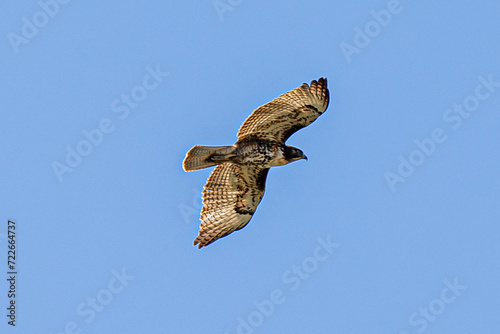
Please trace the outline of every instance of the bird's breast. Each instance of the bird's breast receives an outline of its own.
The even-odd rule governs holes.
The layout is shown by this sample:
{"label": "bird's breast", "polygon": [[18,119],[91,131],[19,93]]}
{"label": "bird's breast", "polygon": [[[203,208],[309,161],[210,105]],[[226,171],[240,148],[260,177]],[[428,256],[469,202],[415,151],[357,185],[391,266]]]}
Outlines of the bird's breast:
{"label": "bird's breast", "polygon": [[263,168],[268,168],[274,166],[278,166],[286,163],[284,161],[283,150],[281,146],[277,143],[269,141],[251,141],[253,142],[243,143],[239,144],[237,150],[237,157],[238,163],[245,164],[253,165],[257,165]]}

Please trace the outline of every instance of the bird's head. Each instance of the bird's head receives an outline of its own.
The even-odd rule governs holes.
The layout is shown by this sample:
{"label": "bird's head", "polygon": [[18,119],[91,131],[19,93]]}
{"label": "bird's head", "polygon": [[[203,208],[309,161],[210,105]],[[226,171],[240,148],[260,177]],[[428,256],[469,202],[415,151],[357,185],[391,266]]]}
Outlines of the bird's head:
{"label": "bird's head", "polygon": [[303,151],[297,148],[290,146],[285,146],[284,151],[284,155],[285,159],[289,162],[292,162],[297,160],[304,159],[308,160],[308,159],[303,152]]}

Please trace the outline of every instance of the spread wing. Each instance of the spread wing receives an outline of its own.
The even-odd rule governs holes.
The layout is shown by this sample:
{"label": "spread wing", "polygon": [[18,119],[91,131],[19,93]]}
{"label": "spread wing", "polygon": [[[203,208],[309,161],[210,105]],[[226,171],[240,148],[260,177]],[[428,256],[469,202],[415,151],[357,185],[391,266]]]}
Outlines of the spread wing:
{"label": "spread wing", "polygon": [[264,194],[265,188],[265,182],[269,168],[264,169],[257,167],[240,165],[232,163],[223,163],[215,168],[208,179],[203,191],[203,206],[200,219],[202,222],[199,233],[193,244],[200,248],[208,245],[216,240],[244,227],[249,222]]}
{"label": "spread wing", "polygon": [[256,109],[244,122],[240,128],[238,134],[239,142],[243,137],[250,136],[265,139],[274,140],[284,144],[287,139],[294,133],[300,129],[309,125],[327,109],[329,101],[329,92],[327,88],[327,78],[321,78],[312,82],[309,86],[305,83],[301,86],[280,96],[272,101]]}

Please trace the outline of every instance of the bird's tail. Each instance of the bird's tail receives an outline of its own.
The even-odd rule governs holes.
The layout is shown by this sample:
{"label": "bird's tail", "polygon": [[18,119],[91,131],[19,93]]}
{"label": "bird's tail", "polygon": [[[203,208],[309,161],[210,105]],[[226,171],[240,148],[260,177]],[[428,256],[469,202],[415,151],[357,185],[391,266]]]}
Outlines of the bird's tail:
{"label": "bird's tail", "polygon": [[192,171],[205,168],[229,161],[235,148],[234,146],[203,146],[197,145],[190,149],[187,153],[185,158],[183,162],[183,169],[186,171]]}

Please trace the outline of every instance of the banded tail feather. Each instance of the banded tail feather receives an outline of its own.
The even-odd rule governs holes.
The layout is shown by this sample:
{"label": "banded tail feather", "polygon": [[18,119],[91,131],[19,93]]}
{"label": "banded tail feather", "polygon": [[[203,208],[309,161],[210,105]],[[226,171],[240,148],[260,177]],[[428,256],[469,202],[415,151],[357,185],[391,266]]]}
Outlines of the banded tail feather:
{"label": "banded tail feather", "polygon": [[186,171],[192,171],[214,166],[227,161],[230,157],[232,152],[236,148],[233,146],[206,146],[196,145],[188,151],[185,158],[183,162],[183,169]]}

